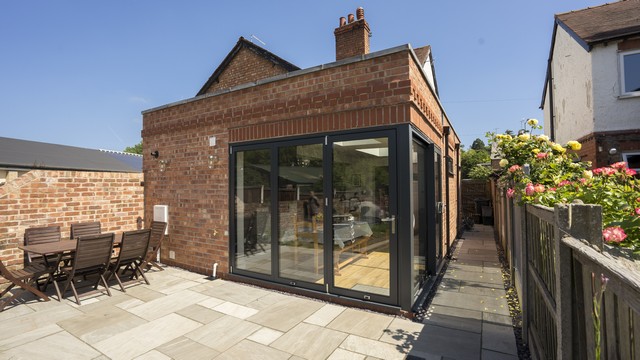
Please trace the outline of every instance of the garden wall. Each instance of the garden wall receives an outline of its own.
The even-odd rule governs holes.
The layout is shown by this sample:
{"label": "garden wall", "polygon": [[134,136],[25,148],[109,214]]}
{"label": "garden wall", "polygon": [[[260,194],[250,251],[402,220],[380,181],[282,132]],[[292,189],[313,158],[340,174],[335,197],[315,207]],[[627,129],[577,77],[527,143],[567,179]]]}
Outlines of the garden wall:
{"label": "garden wall", "polygon": [[143,216],[144,189],[142,184],[143,174],[138,173],[89,172],[75,171],[33,170],[11,181],[0,187],[0,259],[11,268],[20,268],[23,264],[23,251],[17,248],[22,244],[25,228],[54,225],[60,226],[63,239],[69,238],[70,224],[76,222],[101,221],[102,232],[133,230],[137,228],[137,218]]}

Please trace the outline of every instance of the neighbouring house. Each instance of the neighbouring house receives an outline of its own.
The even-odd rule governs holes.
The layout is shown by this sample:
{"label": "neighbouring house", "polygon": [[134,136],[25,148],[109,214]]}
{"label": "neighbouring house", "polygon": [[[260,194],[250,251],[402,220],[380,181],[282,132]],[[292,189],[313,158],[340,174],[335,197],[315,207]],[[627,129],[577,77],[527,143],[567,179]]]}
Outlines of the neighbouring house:
{"label": "neighbouring house", "polygon": [[145,189],[145,216],[151,218],[154,205],[167,205],[169,217],[169,233],[160,257],[163,262],[198,272],[337,302],[392,312],[409,312],[432,283],[458,231],[459,167],[460,142],[439,99],[430,46],[414,49],[410,44],[374,52],[369,51],[370,28],[360,7],[354,15],[341,19],[335,31],[336,61],[302,70],[242,37],[195,97],[143,111],[143,129]]}
{"label": "neighbouring house", "polygon": [[591,161],[596,168],[618,161],[626,161],[630,167],[640,171],[640,0],[626,0],[556,15],[541,106],[543,110],[545,133],[558,143],[564,144],[571,139],[582,143],[582,148],[578,153],[584,161]]}
{"label": "neighbouring house", "polygon": [[22,243],[25,228],[55,225],[60,226],[63,238],[68,238],[70,223],[89,221],[100,221],[103,231],[135,230],[138,226],[138,219],[144,215],[143,206],[144,193],[142,167],[142,156],[120,152],[90,149],[54,144],[0,137],[0,256],[5,264],[15,268],[21,268],[23,260],[23,252],[16,247]]}

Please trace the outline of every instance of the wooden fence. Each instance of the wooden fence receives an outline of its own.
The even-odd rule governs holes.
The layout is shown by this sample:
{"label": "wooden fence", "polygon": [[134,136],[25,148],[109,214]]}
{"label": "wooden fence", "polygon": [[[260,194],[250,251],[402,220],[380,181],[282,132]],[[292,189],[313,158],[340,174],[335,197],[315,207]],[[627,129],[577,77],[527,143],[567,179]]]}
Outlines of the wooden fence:
{"label": "wooden fence", "polygon": [[523,336],[528,343],[533,357],[539,359],[595,359],[597,349],[601,349],[601,359],[640,359],[640,262],[616,249],[608,249],[602,242],[602,219],[600,206],[594,205],[558,205],[554,208],[530,205],[519,206],[498,192],[494,196],[496,219],[495,230],[498,238],[505,248],[512,275],[521,303],[523,314]]}

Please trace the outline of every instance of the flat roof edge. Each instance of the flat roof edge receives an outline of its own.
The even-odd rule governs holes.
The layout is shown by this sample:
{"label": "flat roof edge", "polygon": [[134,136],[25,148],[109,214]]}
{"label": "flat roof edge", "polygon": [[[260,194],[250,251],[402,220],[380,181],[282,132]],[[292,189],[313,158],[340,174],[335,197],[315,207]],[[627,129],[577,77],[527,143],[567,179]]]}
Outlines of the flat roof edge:
{"label": "flat roof edge", "polygon": [[315,66],[282,74],[252,82],[243,84],[230,88],[220,90],[213,92],[181,100],[156,107],[144,110],[140,113],[143,115],[172,107],[189,103],[195,101],[253,87],[289,78],[300,76],[318,71],[324,70],[358,62],[373,59],[379,57],[385,56],[403,51],[412,51],[412,47],[408,44],[398,46],[362,55],[359,55],[329,63]]}

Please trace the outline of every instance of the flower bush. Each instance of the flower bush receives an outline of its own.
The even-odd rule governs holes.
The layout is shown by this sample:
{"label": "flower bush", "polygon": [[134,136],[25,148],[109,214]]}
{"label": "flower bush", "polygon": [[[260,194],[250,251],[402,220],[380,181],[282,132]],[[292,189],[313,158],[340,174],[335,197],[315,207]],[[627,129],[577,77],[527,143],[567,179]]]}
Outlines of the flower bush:
{"label": "flower bush", "polygon": [[508,197],[519,199],[520,203],[534,203],[552,207],[556,204],[573,202],[577,200],[590,204],[602,205],[603,227],[603,239],[606,243],[632,248],[635,253],[640,253],[640,183],[634,170],[628,169],[625,162],[616,163],[606,167],[591,169],[591,163],[580,161],[575,152],[581,150],[581,144],[576,141],[569,141],[564,146],[551,141],[544,135],[534,135],[533,132],[542,128],[535,119],[528,119],[526,128],[517,135],[488,133],[489,142],[495,145],[501,159],[500,168],[496,173],[499,187],[505,189]]}

